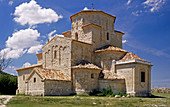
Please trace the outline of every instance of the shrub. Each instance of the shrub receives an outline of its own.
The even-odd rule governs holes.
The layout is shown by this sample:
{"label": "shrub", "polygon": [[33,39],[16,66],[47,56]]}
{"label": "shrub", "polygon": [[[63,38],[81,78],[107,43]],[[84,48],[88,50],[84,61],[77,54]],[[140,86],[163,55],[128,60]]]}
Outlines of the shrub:
{"label": "shrub", "polygon": [[100,93],[100,91],[96,89],[92,90],[89,94],[89,95],[94,96],[95,96]]}
{"label": "shrub", "polygon": [[127,96],[127,94],[124,94],[119,91],[118,93],[114,93],[111,88],[106,88],[108,89],[103,89],[100,93],[100,91],[96,89],[91,92],[90,91],[90,95],[104,96],[110,96],[114,97],[116,95],[120,95],[122,97],[123,96]]}
{"label": "shrub", "polygon": [[103,95],[107,96],[112,95],[113,91],[112,93],[112,89],[108,88],[107,89],[103,89],[102,91]]}

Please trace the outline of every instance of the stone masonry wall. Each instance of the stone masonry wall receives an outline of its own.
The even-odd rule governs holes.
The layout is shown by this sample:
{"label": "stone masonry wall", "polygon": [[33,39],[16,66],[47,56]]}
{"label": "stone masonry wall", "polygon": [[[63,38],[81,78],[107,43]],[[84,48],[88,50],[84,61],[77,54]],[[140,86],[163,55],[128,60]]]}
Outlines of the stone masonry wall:
{"label": "stone masonry wall", "polygon": [[[42,82],[42,78],[35,72],[34,72],[31,77],[28,81],[28,83],[26,85],[26,90],[25,94],[30,95],[44,95],[44,82]],[[34,79],[36,79],[35,83],[34,80]]]}
{"label": "stone masonry wall", "polygon": [[[100,39],[100,41],[95,43],[97,44],[95,48],[98,48],[102,46],[110,44],[111,45],[118,46],[116,47],[122,48],[122,35],[118,35],[118,34],[114,32],[114,20],[116,20],[112,17],[101,13],[89,12],[87,13],[79,14],[71,18],[73,19],[72,23],[72,27],[71,34],[73,39],[75,39],[75,36],[77,32],[78,34],[78,40],[83,42],[92,43],[91,39],[91,34],[87,33],[87,30],[84,30],[82,27],[88,24],[95,24],[101,26],[101,29],[96,29],[92,32],[94,33],[93,36],[95,37],[97,36],[96,40],[97,39]],[[109,40],[107,40],[107,33],[109,33]],[[96,33],[97,31],[97,34],[95,34]],[[88,31],[89,33],[89,30]]]}
{"label": "stone masonry wall", "polygon": [[37,64],[42,64],[43,62],[42,55],[38,55],[37,58]]}
{"label": "stone masonry wall", "polygon": [[[137,96],[146,96],[151,95],[151,66],[146,65],[142,64],[137,64],[135,70],[135,74],[136,72],[135,77],[135,81],[136,79],[135,84],[135,91]],[[145,72],[145,82],[141,82],[141,72]]]}
{"label": "stone masonry wall", "polygon": [[52,69],[54,69],[65,73],[69,75],[71,75],[71,46],[72,46],[71,44],[72,40],[67,38],[61,37],[54,37],[53,39],[42,48],[43,54],[42,52],[43,58],[43,62],[44,60],[43,67],[43,68]]}
{"label": "stone masonry wall", "polygon": [[106,80],[101,80],[103,79],[99,80],[99,90],[102,90],[107,88],[111,88],[114,93],[119,93],[117,92],[125,93],[125,80],[124,79],[120,79]]}
{"label": "stone masonry wall", "polygon": [[74,65],[78,62],[82,60],[86,60],[90,62],[92,61],[92,51],[93,53],[92,46],[91,45],[82,43],[75,41],[73,41],[72,44],[72,50],[71,57],[72,61],[71,59],[71,64]]}
{"label": "stone masonry wall", "polygon": [[[77,93],[77,94],[88,93],[94,89],[98,89],[98,78],[100,70],[86,69],[74,69],[72,70],[73,72],[73,91]],[[93,78],[91,77],[93,74]]]}
{"label": "stone masonry wall", "polygon": [[110,70],[111,67],[110,67],[112,63],[112,60],[116,60],[116,61],[123,57],[125,54],[126,53],[118,52],[112,52],[114,51],[110,52],[109,51],[107,52],[95,53],[94,56],[94,60],[97,65],[103,68],[103,70]]}
{"label": "stone masonry wall", "polygon": [[127,65],[122,65],[116,66],[117,74],[119,76],[122,78],[125,78],[125,85],[126,93],[130,93],[132,95],[136,94],[135,93],[135,84],[134,86],[135,82],[135,64],[129,64]]}
{"label": "stone masonry wall", "polygon": [[71,85],[71,81],[47,81],[49,80],[45,81],[45,93],[43,94],[48,95],[68,95],[72,93]]}
{"label": "stone masonry wall", "polygon": [[18,89],[19,93],[17,94],[25,94],[26,88],[25,80],[26,82],[26,80],[29,76],[33,69],[33,68],[29,69],[26,69],[18,72],[18,77],[17,75],[18,79]]}

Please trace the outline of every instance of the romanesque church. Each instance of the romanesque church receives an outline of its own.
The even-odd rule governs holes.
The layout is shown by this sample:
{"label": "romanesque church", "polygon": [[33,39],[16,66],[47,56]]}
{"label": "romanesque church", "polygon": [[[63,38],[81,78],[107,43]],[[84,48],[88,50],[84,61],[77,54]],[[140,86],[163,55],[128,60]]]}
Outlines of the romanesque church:
{"label": "romanesque church", "polygon": [[122,37],[124,33],[114,29],[116,17],[102,11],[93,9],[91,10],[84,10],[77,13],[71,16],[70,17],[72,24],[72,29],[68,31],[62,33],[64,37],[59,36],[55,36],[42,47],[42,53],[37,53],[37,64],[28,67],[17,69],[18,75],[18,87],[17,92],[18,94],[35,95],[69,95],[73,93],[80,94],[84,93],[88,93],[95,89],[101,90],[105,88],[111,88],[114,93],[118,92],[127,93],[133,96],[149,96],[151,93],[151,68],[152,64],[148,61],[141,58],[135,54],[122,49]]}

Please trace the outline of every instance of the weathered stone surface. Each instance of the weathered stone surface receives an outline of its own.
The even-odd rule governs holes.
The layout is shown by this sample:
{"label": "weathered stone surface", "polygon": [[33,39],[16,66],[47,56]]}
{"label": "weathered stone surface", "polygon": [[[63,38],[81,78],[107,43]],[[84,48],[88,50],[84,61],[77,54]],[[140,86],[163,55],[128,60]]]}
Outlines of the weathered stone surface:
{"label": "weathered stone surface", "polygon": [[127,94],[127,98],[130,98],[132,96],[128,95]]}
{"label": "weathered stone surface", "polygon": [[68,95],[72,93],[71,86],[71,81],[45,81],[45,85],[44,92],[45,90],[44,94],[47,95]]}
{"label": "weathered stone surface", "polygon": [[120,98],[122,96],[118,95],[115,95],[115,98]]}
{"label": "weathered stone surface", "polygon": [[72,70],[73,74],[73,91],[78,94],[89,93],[90,91],[94,89],[98,89],[99,85],[98,82],[98,78],[100,70],[96,69],[81,69],[77,68],[79,69],[74,69]]}
{"label": "weathered stone surface", "polygon": [[111,88],[112,89],[114,93],[122,92],[123,94],[125,91],[125,80],[123,79],[113,79],[111,80],[107,79],[109,80],[102,79],[104,80],[99,80],[99,89],[101,90],[105,88]]}
{"label": "weathered stone surface", "polygon": [[151,88],[152,93],[153,92],[162,93],[170,93],[170,88],[162,88],[154,87],[156,88]]}

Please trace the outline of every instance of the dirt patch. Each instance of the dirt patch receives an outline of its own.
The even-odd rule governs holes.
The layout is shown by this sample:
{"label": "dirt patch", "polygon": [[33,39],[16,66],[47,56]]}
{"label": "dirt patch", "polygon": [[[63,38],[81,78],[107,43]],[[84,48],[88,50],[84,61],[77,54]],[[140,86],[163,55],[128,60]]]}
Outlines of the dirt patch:
{"label": "dirt patch", "polygon": [[7,107],[5,105],[8,103],[13,96],[7,95],[0,95],[0,107]]}

